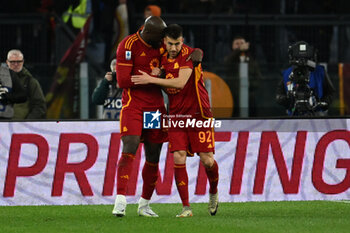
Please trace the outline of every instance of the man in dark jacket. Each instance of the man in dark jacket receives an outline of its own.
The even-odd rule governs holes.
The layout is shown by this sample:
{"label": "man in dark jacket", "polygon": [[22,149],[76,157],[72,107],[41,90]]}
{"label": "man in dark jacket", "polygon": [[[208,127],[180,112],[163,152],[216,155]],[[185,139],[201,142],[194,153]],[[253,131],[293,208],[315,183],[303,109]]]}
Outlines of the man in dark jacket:
{"label": "man in dark jacket", "polygon": [[262,78],[262,73],[261,75],[260,69],[257,63],[253,58],[250,53],[250,43],[246,41],[244,37],[240,36],[235,36],[232,42],[232,52],[224,58],[224,63],[227,68],[227,71],[229,75],[227,81],[226,81],[230,88],[233,95],[234,101],[235,110],[233,114],[235,117],[240,115],[239,108],[240,110],[240,105],[239,94],[240,90],[239,69],[240,63],[248,63],[249,93],[249,117],[256,116],[256,110],[257,106],[254,93],[255,93],[259,86],[259,83]]}
{"label": "man in dark jacket", "polygon": [[20,50],[10,50],[8,53],[6,62],[9,68],[16,73],[22,86],[24,87],[26,96],[27,96],[27,101],[23,103],[14,105],[14,114],[13,119],[42,119],[46,117],[46,111],[47,109],[45,99],[41,87],[39,83],[31,74],[27,69],[23,67],[24,61],[24,56]]}
{"label": "man in dark jacket", "polygon": [[24,89],[21,85],[16,74],[12,71],[5,67],[0,66],[0,119],[12,119],[14,113],[13,104],[18,103],[22,103],[26,101],[26,97]]}
{"label": "man in dark jacket", "polygon": [[95,89],[92,95],[92,102],[97,105],[103,105],[103,119],[112,119],[119,120],[120,114],[122,107],[122,103],[121,99],[122,93],[122,89],[117,87],[116,75],[115,70],[116,72],[116,59],[113,59],[110,65],[111,71],[106,73],[104,78]]}

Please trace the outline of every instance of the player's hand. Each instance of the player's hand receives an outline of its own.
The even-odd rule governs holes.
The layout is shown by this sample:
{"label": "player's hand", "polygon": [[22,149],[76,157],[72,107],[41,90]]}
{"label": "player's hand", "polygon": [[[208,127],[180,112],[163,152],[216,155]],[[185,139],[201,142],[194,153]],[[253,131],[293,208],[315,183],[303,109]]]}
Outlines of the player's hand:
{"label": "player's hand", "polygon": [[153,78],[154,77],[152,77],[147,73],[143,71],[139,70],[139,73],[140,71],[141,75],[132,75],[131,77],[131,81],[136,85],[146,84],[150,84]]}
{"label": "player's hand", "polygon": [[110,82],[112,81],[112,72],[107,72],[105,75],[105,79]]}
{"label": "player's hand", "polygon": [[161,73],[161,69],[157,67],[156,67],[152,69],[151,75],[155,76],[159,76]]}
{"label": "player's hand", "polygon": [[9,91],[8,88],[0,86],[0,104],[6,105],[7,104],[8,94]]}
{"label": "player's hand", "polygon": [[191,59],[193,62],[194,63],[200,63],[202,62],[203,54],[202,50],[197,48],[188,56],[189,57],[185,60],[188,61]]}
{"label": "player's hand", "polygon": [[9,92],[8,88],[4,87],[0,87],[0,95],[5,94]]}

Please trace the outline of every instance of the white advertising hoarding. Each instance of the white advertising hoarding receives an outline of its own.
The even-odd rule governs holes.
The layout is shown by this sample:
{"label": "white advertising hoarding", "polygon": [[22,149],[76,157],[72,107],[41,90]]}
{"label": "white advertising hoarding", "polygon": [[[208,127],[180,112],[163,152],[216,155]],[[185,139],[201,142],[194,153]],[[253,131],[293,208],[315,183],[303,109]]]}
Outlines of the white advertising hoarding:
{"label": "white advertising hoarding", "polygon": [[[219,197],[221,202],[270,201],[293,200],[335,200],[350,199],[350,136],[347,119],[303,120],[224,120],[221,128],[215,133],[215,157],[219,166]],[[87,204],[113,204],[116,191],[116,166],[122,150],[119,131],[119,122],[101,121],[65,121],[61,122],[0,122],[0,205],[64,205]],[[167,144],[163,144],[160,163],[160,177],[151,202],[164,203],[176,203],[180,201],[174,181],[172,154],[168,153]],[[187,158],[187,168],[189,179],[190,202],[208,202],[208,186],[204,169],[200,166],[198,157]],[[135,204],[142,192],[142,182],[141,171],[144,161],[144,153],[141,145],[136,157],[132,176],[129,181],[127,201]]]}

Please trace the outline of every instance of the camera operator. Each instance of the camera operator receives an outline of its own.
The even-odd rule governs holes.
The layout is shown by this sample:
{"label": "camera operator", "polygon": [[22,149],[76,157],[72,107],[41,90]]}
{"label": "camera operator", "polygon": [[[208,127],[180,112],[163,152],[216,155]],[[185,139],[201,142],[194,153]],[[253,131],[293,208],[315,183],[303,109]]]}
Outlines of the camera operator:
{"label": "camera operator", "polygon": [[122,108],[121,95],[122,97],[122,90],[118,86],[116,78],[116,58],[111,61],[110,67],[112,72],[107,72],[104,78],[94,90],[92,96],[92,102],[97,105],[103,105],[103,119],[112,119],[119,120],[121,108]]}
{"label": "camera operator", "polygon": [[289,62],[292,66],[282,72],[283,78],[278,85],[276,99],[277,103],[285,107],[289,116],[326,116],[328,112],[328,109],[331,103],[334,90],[334,88],[324,67],[317,64],[317,55],[313,47],[306,42],[300,41],[288,47]]}
{"label": "camera operator", "polygon": [[0,66],[0,119],[12,119],[14,112],[13,104],[18,103],[22,103],[26,101],[27,100],[26,93],[17,76],[16,73],[10,70],[6,67]]}

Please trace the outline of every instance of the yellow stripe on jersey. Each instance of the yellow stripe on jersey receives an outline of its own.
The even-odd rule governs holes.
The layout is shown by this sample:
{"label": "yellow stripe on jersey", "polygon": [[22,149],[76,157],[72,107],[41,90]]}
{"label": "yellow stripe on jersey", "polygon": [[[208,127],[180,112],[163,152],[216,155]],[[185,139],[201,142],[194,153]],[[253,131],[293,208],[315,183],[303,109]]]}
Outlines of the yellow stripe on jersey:
{"label": "yellow stripe on jersey", "polygon": [[204,115],[204,114],[202,105],[199,92],[198,83],[200,80],[202,71],[201,66],[201,64],[200,64],[196,67],[195,68],[195,83],[196,91],[199,107],[200,107],[201,115],[204,119],[208,119],[210,118]]}
{"label": "yellow stripe on jersey", "polygon": [[125,49],[130,50],[131,50],[131,48],[133,44],[136,40],[138,40],[137,36],[136,38],[135,38],[131,40],[130,41],[127,48]]}
{"label": "yellow stripe on jersey", "polygon": [[128,38],[125,43],[125,48],[128,49],[130,42],[134,37],[135,36],[132,36]]}
{"label": "yellow stripe on jersey", "polygon": [[[215,145],[215,138],[214,133],[215,135],[214,128],[215,127],[212,127],[211,131],[212,143],[213,148]],[[215,119],[211,118],[211,122],[212,121]]]}
{"label": "yellow stripe on jersey", "polygon": [[182,56],[183,56],[187,55],[189,51],[188,52],[188,48],[184,47],[182,49]]}
{"label": "yellow stripe on jersey", "polygon": [[125,44],[125,48],[127,49],[131,48],[130,43],[131,45],[131,42],[135,40],[136,38],[137,40],[137,36],[135,35],[134,35],[129,38],[127,40]]}
{"label": "yellow stripe on jersey", "polygon": [[129,89],[128,87],[127,92],[129,98],[128,101],[126,105],[122,107],[122,109],[120,113],[120,131],[121,133],[123,129],[122,128],[122,124],[121,126],[122,122],[122,115],[124,108],[128,107],[131,101],[131,97],[130,88]]}
{"label": "yellow stripe on jersey", "polygon": [[137,35],[134,35],[129,38],[127,40],[125,44],[125,48],[128,50],[131,50],[132,44],[138,39]]}
{"label": "yellow stripe on jersey", "polygon": [[185,152],[187,152],[187,156],[192,157],[194,156],[194,153],[192,153],[188,150]]}
{"label": "yellow stripe on jersey", "polygon": [[123,63],[117,63],[117,65],[128,66],[133,66],[133,64]]}

